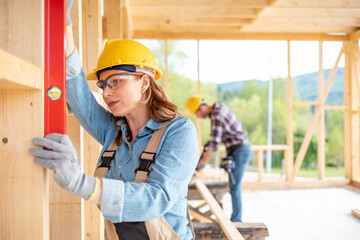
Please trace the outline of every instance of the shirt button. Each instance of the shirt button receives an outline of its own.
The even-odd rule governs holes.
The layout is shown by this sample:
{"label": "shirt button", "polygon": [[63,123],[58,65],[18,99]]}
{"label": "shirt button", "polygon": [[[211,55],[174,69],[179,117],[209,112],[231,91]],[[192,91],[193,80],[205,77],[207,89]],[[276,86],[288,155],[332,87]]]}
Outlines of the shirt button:
{"label": "shirt button", "polygon": [[118,166],[119,170],[122,166],[120,165]]}

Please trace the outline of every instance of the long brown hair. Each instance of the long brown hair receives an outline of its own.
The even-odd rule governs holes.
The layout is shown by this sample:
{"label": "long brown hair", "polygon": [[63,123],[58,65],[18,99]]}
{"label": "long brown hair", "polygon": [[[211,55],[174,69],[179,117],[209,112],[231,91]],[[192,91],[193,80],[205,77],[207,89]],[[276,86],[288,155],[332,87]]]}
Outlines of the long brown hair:
{"label": "long brown hair", "polygon": [[[146,98],[143,103],[147,103],[147,108],[149,112],[150,118],[158,122],[164,122],[173,119],[179,115],[177,106],[170,102],[167,95],[163,89],[153,78],[149,76],[150,80],[150,85],[146,92]],[[115,140],[117,145],[121,145],[121,136],[122,134],[119,128],[118,134]],[[125,117],[117,117],[113,116],[115,123],[120,120],[123,119],[127,125],[127,121]],[[132,141],[132,135],[128,127],[128,133],[127,137],[128,141]]]}

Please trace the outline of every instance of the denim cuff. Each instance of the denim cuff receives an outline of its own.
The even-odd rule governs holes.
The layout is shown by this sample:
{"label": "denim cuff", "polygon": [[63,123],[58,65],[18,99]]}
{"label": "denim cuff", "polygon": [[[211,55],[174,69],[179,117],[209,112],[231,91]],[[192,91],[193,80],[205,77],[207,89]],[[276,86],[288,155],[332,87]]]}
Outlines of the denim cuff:
{"label": "denim cuff", "polygon": [[66,79],[69,80],[78,76],[82,70],[80,57],[78,51],[76,47],[75,47],[73,52],[66,58]]}

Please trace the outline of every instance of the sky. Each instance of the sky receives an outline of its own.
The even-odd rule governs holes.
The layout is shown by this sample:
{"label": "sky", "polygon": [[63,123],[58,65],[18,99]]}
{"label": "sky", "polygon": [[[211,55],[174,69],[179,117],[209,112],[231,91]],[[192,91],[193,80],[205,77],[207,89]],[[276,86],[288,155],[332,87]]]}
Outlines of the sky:
{"label": "sky", "polygon": [[[272,78],[283,77],[287,76],[287,41],[256,41],[234,40],[200,40],[200,81],[208,83],[221,83],[252,79],[265,80]],[[319,63],[319,43],[314,41],[291,41],[291,60],[291,75],[294,76],[318,71]],[[197,44],[196,40],[181,40],[176,42],[176,47],[187,55],[188,59],[178,66],[178,73],[195,80],[198,78],[197,71]],[[342,44],[341,42],[323,42],[323,65],[324,69],[333,68],[336,59]],[[339,67],[344,67],[344,57],[340,62]]]}

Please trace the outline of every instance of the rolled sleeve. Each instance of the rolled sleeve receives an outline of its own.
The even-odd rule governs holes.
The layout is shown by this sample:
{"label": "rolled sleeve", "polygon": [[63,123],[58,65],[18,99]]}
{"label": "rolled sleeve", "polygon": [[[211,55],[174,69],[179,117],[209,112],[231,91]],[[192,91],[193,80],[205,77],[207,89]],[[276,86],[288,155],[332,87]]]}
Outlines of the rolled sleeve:
{"label": "rolled sleeve", "polygon": [[115,223],[120,222],[122,222],[122,217],[124,201],[124,181],[103,178],[102,181],[102,189],[101,206],[101,210],[105,218]]}
{"label": "rolled sleeve", "polygon": [[82,69],[81,64],[81,62],[79,54],[77,49],[76,46],[73,52],[72,52],[70,56],[67,57],[66,62],[66,79],[68,80],[76,77],[80,74]]}

